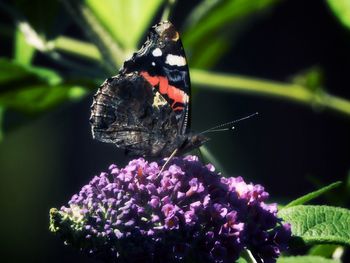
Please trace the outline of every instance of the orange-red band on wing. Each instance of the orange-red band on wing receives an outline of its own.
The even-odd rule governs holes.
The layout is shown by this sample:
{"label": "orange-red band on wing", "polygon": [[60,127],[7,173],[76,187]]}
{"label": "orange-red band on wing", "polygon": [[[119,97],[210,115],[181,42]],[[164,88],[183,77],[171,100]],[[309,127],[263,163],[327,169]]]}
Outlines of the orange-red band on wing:
{"label": "orange-red band on wing", "polygon": [[176,86],[169,85],[168,79],[166,77],[158,76],[150,76],[147,72],[143,71],[140,73],[152,86],[156,86],[158,83],[159,91],[162,94],[166,94],[169,98],[173,100],[174,102],[171,107],[175,110],[181,110],[184,108],[180,106],[174,107],[176,103],[180,103],[185,104],[187,101],[187,94],[183,91],[182,90],[175,87]]}
{"label": "orange-red band on wing", "polygon": [[159,78],[157,76],[153,76],[153,77],[148,74],[149,73],[142,71],[144,72],[139,73],[153,86],[157,85],[159,82]]}

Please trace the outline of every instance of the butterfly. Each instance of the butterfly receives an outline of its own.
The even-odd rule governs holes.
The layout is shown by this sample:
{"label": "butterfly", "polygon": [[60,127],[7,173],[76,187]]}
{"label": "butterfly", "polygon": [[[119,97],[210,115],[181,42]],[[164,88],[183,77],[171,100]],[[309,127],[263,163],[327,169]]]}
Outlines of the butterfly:
{"label": "butterfly", "polygon": [[131,58],[125,61],[118,74],[104,81],[93,98],[90,121],[93,138],[103,142],[112,143],[118,147],[126,150],[126,154],[150,157],[166,157],[177,154],[181,154],[201,146],[209,139],[202,134],[197,134],[190,132],[191,88],[189,71],[183,46],[178,32],[169,21],[162,21],[150,29],[146,40],[139,51],[133,54]]}

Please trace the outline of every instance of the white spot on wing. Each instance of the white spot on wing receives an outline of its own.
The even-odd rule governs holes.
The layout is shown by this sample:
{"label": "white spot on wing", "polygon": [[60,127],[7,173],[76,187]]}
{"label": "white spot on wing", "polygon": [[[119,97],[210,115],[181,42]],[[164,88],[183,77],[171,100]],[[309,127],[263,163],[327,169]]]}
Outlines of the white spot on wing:
{"label": "white spot on wing", "polygon": [[154,66],[157,64],[154,62],[151,63],[153,67]]}
{"label": "white spot on wing", "polygon": [[172,66],[174,65],[177,66],[185,66],[186,64],[186,59],[184,57],[176,55],[168,54],[166,58],[165,64],[166,63]]}
{"label": "white spot on wing", "polygon": [[157,48],[152,51],[152,55],[155,57],[158,57],[162,56],[162,52],[160,48]]}

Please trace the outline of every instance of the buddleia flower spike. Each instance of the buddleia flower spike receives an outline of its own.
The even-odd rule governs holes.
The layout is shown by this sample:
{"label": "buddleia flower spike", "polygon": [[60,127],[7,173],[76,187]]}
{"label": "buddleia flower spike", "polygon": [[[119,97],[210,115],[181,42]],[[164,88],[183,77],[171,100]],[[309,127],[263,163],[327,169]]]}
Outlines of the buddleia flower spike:
{"label": "buddleia flower spike", "polygon": [[108,170],[95,177],[76,194],[72,197],[67,206],[51,210],[51,215],[50,230],[60,236],[65,242],[92,256],[108,262],[235,262],[243,251],[249,250],[258,262],[275,262],[280,253],[287,248],[287,243],[291,234],[289,225],[282,222],[277,216],[277,204],[268,204],[268,194],[261,185],[248,184],[240,177],[222,177],[211,164],[203,165],[195,155],[182,158],[174,157],[159,177],[158,175],[163,163],[149,162],[141,158],[133,160],[122,169],[112,164]]}

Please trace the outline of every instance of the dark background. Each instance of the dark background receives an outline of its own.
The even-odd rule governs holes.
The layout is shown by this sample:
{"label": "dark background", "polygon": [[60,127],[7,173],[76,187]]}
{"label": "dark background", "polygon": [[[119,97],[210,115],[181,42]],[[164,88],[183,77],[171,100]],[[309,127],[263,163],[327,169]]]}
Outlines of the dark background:
{"label": "dark background", "polygon": [[[63,205],[94,175],[106,169],[110,163],[126,164],[128,160],[122,151],[113,146],[92,140],[89,123],[89,109],[92,99],[92,94],[81,101],[64,105],[43,116],[34,119],[8,133],[0,145],[1,233],[2,262],[94,262],[63,245],[61,240],[48,231],[48,210]],[[309,107],[269,98],[204,90],[198,88],[193,101],[193,130],[201,131],[209,127],[247,115],[256,111],[260,113],[258,117],[238,124],[234,132],[212,134],[208,147],[224,167],[228,175],[243,176],[246,180],[264,185],[270,194],[272,201],[288,201],[317,188],[315,181],[325,184],[339,180],[345,180],[349,170],[350,148],[350,118],[321,109],[316,111]],[[332,94],[350,99],[349,79],[350,61],[350,32],[341,26],[323,1],[304,1],[288,0],[277,6],[251,24],[240,36],[239,40],[221,60],[213,70],[275,80],[285,81],[301,70],[317,65],[323,69],[326,89]],[[179,28],[187,13],[198,1],[180,1],[174,11],[173,21]],[[66,33],[76,37],[83,34],[73,25]],[[11,53],[10,47],[4,46],[0,52],[2,56]],[[44,64],[50,63],[39,55],[36,62]]]}

